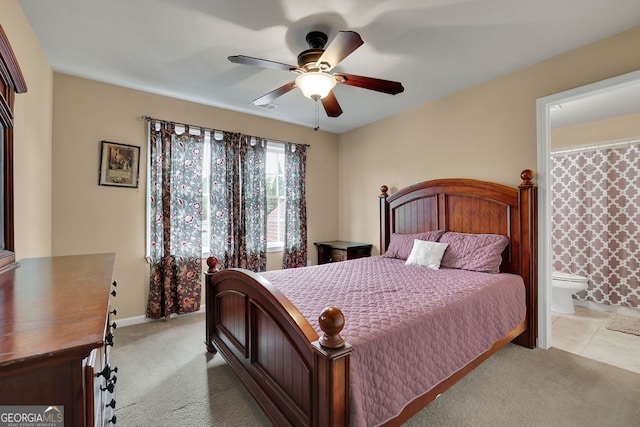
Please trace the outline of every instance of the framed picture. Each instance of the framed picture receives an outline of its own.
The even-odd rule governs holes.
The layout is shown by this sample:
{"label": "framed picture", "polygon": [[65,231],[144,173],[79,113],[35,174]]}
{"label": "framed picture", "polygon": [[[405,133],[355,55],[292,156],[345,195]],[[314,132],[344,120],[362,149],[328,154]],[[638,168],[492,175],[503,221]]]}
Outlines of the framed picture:
{"label": "framed picture", "polygon": [[140,147],[106,141],[101,141],[101,155],[99,179],[99,185],[137,188],[139,177],[139,167]]}

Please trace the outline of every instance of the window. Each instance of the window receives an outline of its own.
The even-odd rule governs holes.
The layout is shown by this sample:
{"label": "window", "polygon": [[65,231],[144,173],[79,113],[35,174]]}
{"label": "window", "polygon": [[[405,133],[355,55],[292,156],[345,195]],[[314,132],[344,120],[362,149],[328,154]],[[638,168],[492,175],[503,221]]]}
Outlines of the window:
{"label": "window", "polygon": [[268,142],[267,146],[266,163],[267,206],[267,249],[272,251],[283,250],[285,226],[285,204],[284,155],[284,144],[278,143]]}
{"label": "window", "polygon": [[211,133],[207,131],[204,138],[203,160],[202,175],[202,192],[203,196],[202,205],[202,248],[203,256],[208,256],[209,252],[209,240],[210,235],[209,230],[209,222],[210,200],[209,194],[210,182],[210,174],[211,170],[210,165],[210,161],[211,151],[209,146],[210,142]]}
{"label": "window", "polygon": [[[267,145],[266,164],[267,206],[267,251],[282,251],[284,244],[285,211],[284,170],[284,143],[268,141]],[[210,132],[205,132],[205,146],[203,152],[203,165],[202,184],[203,192],[202,215],[202,245],[203,255],[208,255],[209,245],[209,213],[210,207],[209,192],[210,170]]]}

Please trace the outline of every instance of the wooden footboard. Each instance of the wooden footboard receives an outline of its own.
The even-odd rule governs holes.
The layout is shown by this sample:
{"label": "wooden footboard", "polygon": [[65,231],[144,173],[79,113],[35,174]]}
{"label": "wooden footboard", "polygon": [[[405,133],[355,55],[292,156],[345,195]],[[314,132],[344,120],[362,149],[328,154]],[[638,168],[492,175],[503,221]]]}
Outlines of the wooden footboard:
{"label": "wooden footboard", "polygon": [[338,335],[344,325],[344,318],[339,309],[327,308],[320,315],[319,322],[324,334],[321,338],[294,305],[264,278],[247,270],[237,269],[218,270],[218,260],[210,257],[207,261],[209,268],[206,273],[206,345],[210,352],[219,351],[239,377],[273,423],[279,426],[293,425],[300,426],[349,426],[350,397],[349,360],[352,347]]}

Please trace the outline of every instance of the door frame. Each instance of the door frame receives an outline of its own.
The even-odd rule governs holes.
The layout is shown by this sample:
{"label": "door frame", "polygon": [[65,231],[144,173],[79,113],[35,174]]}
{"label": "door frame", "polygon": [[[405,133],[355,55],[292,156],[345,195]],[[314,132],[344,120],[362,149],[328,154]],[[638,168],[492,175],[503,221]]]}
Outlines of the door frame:
{"label": "door frame", "polygon": [[550,174],[551,132],[550,119],[551,107],[566,102],[573,101],[606,92],[612,89],[622,89],[640,83],[640,70],[618,76],[537,99],[537,164],[538,174],[537,179],[539,196],[538,201],[538,275],[539,282],[538,289],[538,339],[537,346],[544,349],[551,348],[551,254],[551,178]]}

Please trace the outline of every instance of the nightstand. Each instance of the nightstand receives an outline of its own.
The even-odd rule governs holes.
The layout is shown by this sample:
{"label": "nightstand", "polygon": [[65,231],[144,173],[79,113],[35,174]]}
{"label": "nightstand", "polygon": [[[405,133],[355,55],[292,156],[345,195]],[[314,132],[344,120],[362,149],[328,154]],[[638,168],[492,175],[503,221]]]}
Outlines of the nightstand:
{"label": "nightstand", "polygon": [[372,245],[370,244],[338,240],[334,241],[318,242],[314,243],[318,251],[318,264],[322,264],[342,261],[365,257],[370,257]]}

